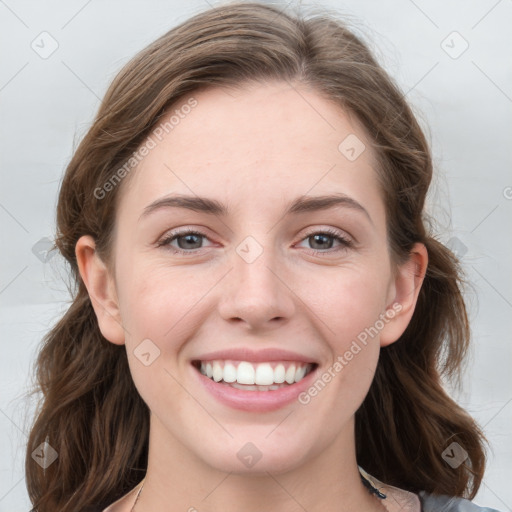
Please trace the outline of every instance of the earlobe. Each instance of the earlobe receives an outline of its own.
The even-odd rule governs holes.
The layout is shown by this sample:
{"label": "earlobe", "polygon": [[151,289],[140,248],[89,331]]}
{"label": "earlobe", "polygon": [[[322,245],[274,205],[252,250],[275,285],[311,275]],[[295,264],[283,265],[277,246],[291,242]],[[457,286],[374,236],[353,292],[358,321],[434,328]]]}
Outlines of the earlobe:
{"label": "earlobe", "polygon": [[428,253],[424,244],[420,243],[416,243],[411,250],[409,259],[398,268],[393,284],[394,294],[394,298],[387,307],[387,316],[389,320],[380,334],[380,343],[381,347],[387,346],[398,340],[409,324],[414,312],[421,287],[423,283],[428,264]]}
{"label": "earlobe", "polygon": [[115,344],[120,345],[124,344],[125,340],[124,329],[122,325],[117,298],[113,281],[105,264],[101,259],[95,250],[95,243],[93,238],[88,235],[84,235],[77,242],[75,249],[75,253],[80,274],[89,294],[98,322],[101,333],[106,339]]}

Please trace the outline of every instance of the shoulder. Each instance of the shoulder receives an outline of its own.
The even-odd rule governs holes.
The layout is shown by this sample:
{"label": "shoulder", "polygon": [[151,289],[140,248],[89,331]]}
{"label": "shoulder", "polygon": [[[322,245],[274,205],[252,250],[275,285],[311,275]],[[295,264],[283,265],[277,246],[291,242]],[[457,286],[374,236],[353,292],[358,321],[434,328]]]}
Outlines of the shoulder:
{"label": "shoulder", "polygon": [[370,483],[373,487],[384,492],[389,498],[386,508],[391,512],[496,512],[501,512],[492,508],[479,506],[469,500],[456,496],[438,495],[429,493],[425,491],[421,491],[415,494],[396,487],[385,484],[367,473],[359,466],[360,472]]}
{"label": "shoulder", "polygon": [[463,498],[443,495],[436,495],[428,493],[424,491],[420,491],[418,495],[420,499],[422,507],[422,512],[501,512],[493,508],[483,507],[477,505],[471,501]]}

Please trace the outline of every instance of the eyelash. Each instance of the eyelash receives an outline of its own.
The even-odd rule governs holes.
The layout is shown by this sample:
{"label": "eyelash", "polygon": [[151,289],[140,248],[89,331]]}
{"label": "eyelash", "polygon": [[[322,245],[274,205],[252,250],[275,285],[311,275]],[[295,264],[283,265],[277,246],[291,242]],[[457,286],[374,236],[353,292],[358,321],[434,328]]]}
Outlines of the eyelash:
{"label": "eyelash", "polygon": [[[340,232],[327,228],[325,230],[313,231],[306,235],[301,241],[305,240],[315,235],[327,235],[333,238],[337,241],[341,243],[341,247],[334,249],[321,250],[315,249],[308,249],[315,255],[322,255],[335,252],[344,251],[353,247],[353,242],[339,233]],[[206,238],[208,238],[204,233],[194,230],[185,230],[172,232],[167,236],[157,243],[157,247],[170,246],[170,243],[175,239],[189,235],[194,235]],[[173,254],[193,255],[197,253],[200,249],[185,250],[173,247],[171,248]]]}

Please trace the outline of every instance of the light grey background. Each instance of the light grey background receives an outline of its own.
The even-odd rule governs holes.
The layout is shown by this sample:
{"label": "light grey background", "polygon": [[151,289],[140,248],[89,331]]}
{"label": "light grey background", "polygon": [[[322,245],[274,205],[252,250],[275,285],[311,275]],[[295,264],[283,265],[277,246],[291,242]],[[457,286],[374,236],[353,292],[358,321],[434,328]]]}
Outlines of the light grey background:
{"label": "light grey background", "polygon": [[[468,295],[474,342],[462,392],[451,392],[483,426],[492,446],[485,482],[474,502],[502,510],[512,510],[511,362],[512,275],[510,271],[512,194],[511,154],[512,72],[510,53],[512,46],[512,4],[511,0],[448,1],[398,0],[375,1],[323,1],[321,5],[344,12],[355,28],[371,40],[383,65],[395,77],[429,133],[438,174],[429,199],[429,210],[438,220],[439,238],[458,251],[474,290]],[[67,308],[66,272],[59,255],[45,259],[42,238],[53,238],[56,197],[62,174],[79,139],[85,134],[107,86],[122,66],[138,51],[172,27],[208,6],[203,0],[180,3],[175,0],[128,1],[70,0],[64,1],[0,0],[0,127],[1,161],[0,214],[1,229],[0,320],[2,356],[0,362],[0,511],[27,511],[30,507],[23,474],[24,449],[31,405],[21,399],[30,381],[32,363],[42,336]],[[46,55],[52,44],[59,44],[53,55]]]}

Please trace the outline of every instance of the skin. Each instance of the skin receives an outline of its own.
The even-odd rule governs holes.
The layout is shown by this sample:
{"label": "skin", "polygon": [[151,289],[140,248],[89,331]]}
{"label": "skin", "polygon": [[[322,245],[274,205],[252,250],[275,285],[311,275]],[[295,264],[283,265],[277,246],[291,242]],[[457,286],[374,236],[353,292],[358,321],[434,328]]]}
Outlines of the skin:
{"label": "skin", "polygon": [[[428,260],[425,246],[416,243],[407,262],[396,268],[389,258],[384,202],[377,181],[372,144],[357,120],[306,86],[272,82],[236,90],[212,88],[193,94],[199,104],[149,152],[123,186],[117,215],[112,272],[96,254],[94,240],[85,235],[75,247],[80,272],[89,292],[102,334],[113,344],[125,344],[133,380],[151,412],[148,472],[135,511],[191,510],[218,512],[275,510],[290,512],[303,508],[309,511],[383,511],[382,502],[367,492],[360,481],[355,454],[354,417],[371,384],[381,348],[398,340],[412,317]],[[233,347],[282,348],[305,354],[319,362],[321,375],[347,350],[359,334],[396,302],[402,308],[384,327],[306,406],[297,401],[277,411],[261,413],[238,411],[219,403],[200,385],[189,360],[209,351]],[[144,208],[155,200],[172,193],[203,196],[218,200],[233,210],[225,217],[175,208],[163,209],[139,220]],[[348,194],[367,210],[371,221],[360,211],[343,206],[322,211],[282,216],[287,203],[301,195],[317,196],[337,192]],[[349,161],[337,148],[348,134],[355,134],[367,147],[355,161]],[[238,255],[235,248],[249,235],[261,245],[263,253],[250,264]],[[160,355],[147,367],[134,354],[134,349],[148,337],[160,349]],[[174,229],[200,229],[206,237],[174,239],[170,247],[155,245]],[[242,464],[236,454],[249,441],[263,454],[251,469]],[[344,248],[332,237],[318,243],[311,236],[329,227],[355,242],[352,248]],[[129,511],[136,497],[132,491],[108,510]],[[189,255],[172,254],[176,248],[189,251]]]}

